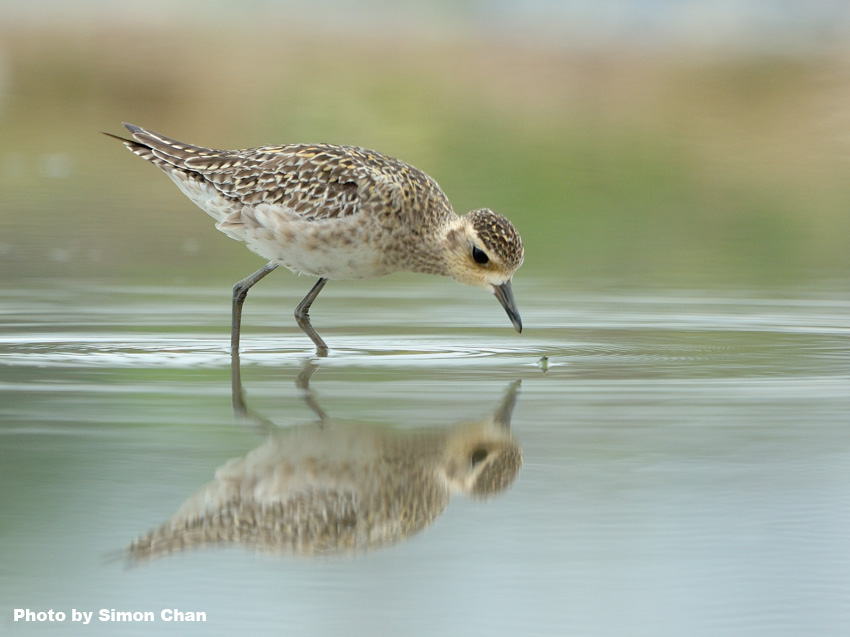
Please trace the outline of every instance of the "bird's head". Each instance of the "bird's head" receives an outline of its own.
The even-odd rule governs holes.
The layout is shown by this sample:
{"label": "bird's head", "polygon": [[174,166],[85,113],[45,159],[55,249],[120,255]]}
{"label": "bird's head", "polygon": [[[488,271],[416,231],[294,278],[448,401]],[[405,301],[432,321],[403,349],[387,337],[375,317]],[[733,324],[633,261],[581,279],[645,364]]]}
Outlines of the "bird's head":
{"label": "bird's head", "polygon": [[488,209],[477,209],[462,216],[448,229],[446,263],[448,274],[460,283],[484,289],[494,294],[503,306],[517,331],[521,333],[522,325],[512,292],[511,283],[514,272],[523,264],[524,252],[521,237],[512,223],[505,217]]}

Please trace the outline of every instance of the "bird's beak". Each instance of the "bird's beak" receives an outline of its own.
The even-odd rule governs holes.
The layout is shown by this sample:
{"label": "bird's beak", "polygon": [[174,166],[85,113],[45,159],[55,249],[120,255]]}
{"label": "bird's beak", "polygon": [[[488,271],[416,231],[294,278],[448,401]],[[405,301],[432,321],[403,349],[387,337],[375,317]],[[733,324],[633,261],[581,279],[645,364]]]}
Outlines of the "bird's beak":
{"label": "bird's beak", "polygon": [[522,332],[522,321],[516,306],[511,286],[511,282],[508,281],[503,284],[498,286],[494,286],[494,294],[506,311],[511,321],[517,332]]}

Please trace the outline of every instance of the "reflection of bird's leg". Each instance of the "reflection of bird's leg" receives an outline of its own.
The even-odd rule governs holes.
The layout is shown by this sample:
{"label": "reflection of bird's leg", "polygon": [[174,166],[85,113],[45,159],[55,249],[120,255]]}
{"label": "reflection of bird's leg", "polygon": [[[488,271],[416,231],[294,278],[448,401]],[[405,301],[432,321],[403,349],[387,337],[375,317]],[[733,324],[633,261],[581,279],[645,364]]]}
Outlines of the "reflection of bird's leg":
{"label": "reflection of bird's leg", "polygon": [[494,422],[508,430],[510,429],[511,419],[517,401],[521,380],[519,379],[510,384],[501,403],[494,415]]}
{"label": "reflection of bird's leg", "polygon": [[231,349],[231,381],[232,403],[232,409],[235,417],[244,418],[247,414],[247,409],[244,398],[244,390],[241,379],[241,366],[238,348]]}
{"label": "reflection of bird's leg", "polygon": [[314,373],[318,370],[319,366],[314,360],[308,360],[297,377],[295,383],[297,388],[304,392],[308,392],[311,391],[309,387],[309,382]]}
{"label": "reflection of bird's leg", "polygon": [[241,419],[249,419],[253,420],[269,433],[277,429],[276,425],[270,420],[249,409],[246,403],[244,389],[241,378],[241,363],[238,349],[231,350],[231,390],[232,408],[234,417]]}
{"label": "reflection of bird's leg", "polygon": [[322,423],[326,422],[328,418],[327,414],[322,410],[318,403],[312,390],[309,386],[309,382],[312,376],[318,369],[319,365],[312,360],[307,362],[302,370],[296,379],[296,387],[301,390],[303,399],[307,405],[316,415]]}
{"label": "reflection of bird's leg", "polygon": [[[231,353],[231,393],[233,414],[236,418],[253,420],[269,431],[276,430],[277,426],[271,421],[248,408],[241,376],[241,362],[238,350],[234,349]],[[316,415],[322,423],[328,421],[328,416],[319,406],[309,385],[310,378],[320,367],[312,360],[307,362],[295,381],[295,385],[302,393],[302,397],[308,406]]]}

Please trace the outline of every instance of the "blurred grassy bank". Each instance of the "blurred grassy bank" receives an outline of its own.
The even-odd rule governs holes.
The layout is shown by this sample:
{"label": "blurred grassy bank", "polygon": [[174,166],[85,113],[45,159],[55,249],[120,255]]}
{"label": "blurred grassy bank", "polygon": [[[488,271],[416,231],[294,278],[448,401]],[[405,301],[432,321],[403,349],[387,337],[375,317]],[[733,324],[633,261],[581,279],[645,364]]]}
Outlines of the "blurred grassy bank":
{"label": "blurred grassy bank", "polygon": [[145,282],[236,280],[261,263],[242,246],[220,235],[206,216],[190,204],[164,176],[97,131],[123,132],[120,121],[138,123],[183,140],[216,147],[241,147],[293,141],[326,141],[361,145],[399,156],[435,176],[459,212],[486,205],[512,218],[523,233],[528,255],[522,273],[580,281],[602,278],[628,285],[710,286],[795,285],[818,279],[845,279],[850,271],[850,59],[844,52],[811,54],[805,57],[753,56],[631,49],[583,51],[563,47],[510,44],[489,37],[406,37],[304,32],[296,26],[198,30],[191,36],[177,28],[80,27],[5,29],[0,34],[0,268],[8,285],[25,277],[94,277]]}

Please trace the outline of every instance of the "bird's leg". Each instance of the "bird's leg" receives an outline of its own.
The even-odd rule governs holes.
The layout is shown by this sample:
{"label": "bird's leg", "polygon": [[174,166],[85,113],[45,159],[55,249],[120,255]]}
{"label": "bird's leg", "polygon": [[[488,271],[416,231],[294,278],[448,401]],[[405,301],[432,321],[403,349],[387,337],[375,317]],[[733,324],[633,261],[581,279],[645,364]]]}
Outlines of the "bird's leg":
{"label": "bird's leg", "polygon": [[249,289],[268,274],[278,267],[278,264],[274,262],[269,262],[251,275],[235,284],[233,288],[232,313],[231,340],[231,353],[238,356],[241,325],[242,306],[247,295]]}
{"label": "bird's leg", "polygon": [[316,346],[318,356],[326,356],[328,352],[328,347],[312,326],[309,317],[309,310],[312,304],[327,282],[327,278],[319,278],[318,280],[296,308],[294,315],[298,325],[310,338]]}

